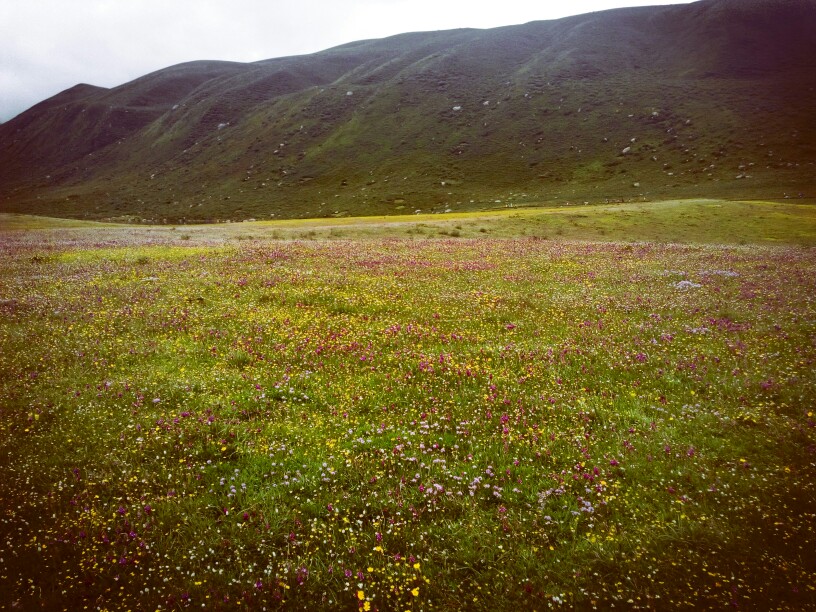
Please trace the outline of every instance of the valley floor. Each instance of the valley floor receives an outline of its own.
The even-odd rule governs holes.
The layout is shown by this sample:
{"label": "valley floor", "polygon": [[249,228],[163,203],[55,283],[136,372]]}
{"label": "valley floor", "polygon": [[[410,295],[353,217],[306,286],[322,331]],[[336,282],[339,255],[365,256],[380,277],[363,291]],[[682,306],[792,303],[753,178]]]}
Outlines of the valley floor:
{"label": "valley floor", "polygon": [[816,208],[798,203],[688,201],[599,207],[502,210],[486,214],[177,227],[112,226],[14,216],[0,216],[0,540],[0,606],[33,609],[319,608],[345,610],[694,608],[803,609],[816,607],[816,301]]}
{"label": "valley floor", "polygon": [[[181,240],[196,244],[219,244],[232,241],[259,240],[307,240],[475,238],[538,238],[552,240],[571,240],[716,244],[816,245],[816,202],[808,200],[762,201],[742,201],[697,199],[600,205],[503,207],[495,210],[478,212],[330,218],[272,221],[255,221],[206,225],[124,225],[0,213],[0,228],[4,241],[16,240],[75,241],[79,244],[97,237],[116,244],[167,244]],[[55,230],[55,234],[43,233],[24,235],[12,230]]]}

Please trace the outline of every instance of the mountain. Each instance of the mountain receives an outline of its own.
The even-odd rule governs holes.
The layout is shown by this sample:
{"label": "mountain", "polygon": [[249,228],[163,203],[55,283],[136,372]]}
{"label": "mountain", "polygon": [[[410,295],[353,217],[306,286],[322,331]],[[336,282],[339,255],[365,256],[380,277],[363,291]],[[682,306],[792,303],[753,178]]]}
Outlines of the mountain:
{"label": "mountain", "polygon": [[161,220],[173,222],[461,210],[538,201],[566,202],[706,196],[746,198],[816,197],[816,35],[816,0],[705,0],[685,5],[620,9],[502,28],[414,33],[347,44],[310,55],[273,59],[247,64],[205,60],[173,66],[108,90],[83,83],[40,103],[0,126],[0,210],[73,217]]}

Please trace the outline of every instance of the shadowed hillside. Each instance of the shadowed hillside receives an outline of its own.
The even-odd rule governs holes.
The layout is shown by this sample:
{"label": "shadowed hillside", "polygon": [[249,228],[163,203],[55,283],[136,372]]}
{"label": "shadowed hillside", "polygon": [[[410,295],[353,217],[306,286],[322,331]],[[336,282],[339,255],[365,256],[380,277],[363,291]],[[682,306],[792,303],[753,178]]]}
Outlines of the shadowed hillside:
{"label": "shadowed hillside", "polygon": [[816,195],[816,144],[812,116],[816,103],[816,5],[812,0],[705,0],[688,5],[615,10],[503,28],[417,33],[348,44],[311,55],[268,60],[250,64],[207,61],[172,66],[110,90],[79,84],[0,126],[0,210],[77,217],[181,221],[384,214],[484,208],[531,202],[592,202],[675,197],[776,198]]}

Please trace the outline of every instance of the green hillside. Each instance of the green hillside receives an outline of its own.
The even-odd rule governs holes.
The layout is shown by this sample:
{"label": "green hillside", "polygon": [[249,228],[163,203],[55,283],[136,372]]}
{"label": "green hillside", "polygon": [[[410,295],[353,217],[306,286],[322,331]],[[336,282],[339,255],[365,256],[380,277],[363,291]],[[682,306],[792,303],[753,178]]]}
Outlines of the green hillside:
{"label": "green hillside", "polygon": [[705,0],[688,5],[615,10],[503,28],[406,34],[385,39],[357,42],[309,55],[244,64],[207,61],[172,66],[110,90],[79,84],[0,126],[0,211],[83,218],[176,223],[250,218],[265,219],[477,210],[534,202],[595,203],[700,197],[777,199],[816,195],[813,110],[816,104],[816,4],[810,0],[783,2]]}

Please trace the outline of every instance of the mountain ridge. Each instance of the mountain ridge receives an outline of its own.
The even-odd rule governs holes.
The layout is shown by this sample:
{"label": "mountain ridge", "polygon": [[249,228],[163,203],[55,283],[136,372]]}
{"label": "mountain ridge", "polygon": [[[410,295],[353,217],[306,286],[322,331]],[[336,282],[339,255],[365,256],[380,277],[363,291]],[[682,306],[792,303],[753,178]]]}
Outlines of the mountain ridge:
{"label": "mountain ridge", "polygon": [[810,109],[816,107],[816,2],[702,0],[688,5],[620,9],[486,30],[470,29],[412,33],[345,44],[313,54],[270,59],[246,64],[208,60],[175,65],[109,89],[80,84],[40,103],[0,127],[0,210],[63,216],[180,222],[452,210],[538,201],[559,202],[693,196],[758,197],[813,196],[816,155]]}

